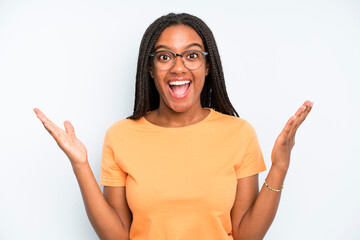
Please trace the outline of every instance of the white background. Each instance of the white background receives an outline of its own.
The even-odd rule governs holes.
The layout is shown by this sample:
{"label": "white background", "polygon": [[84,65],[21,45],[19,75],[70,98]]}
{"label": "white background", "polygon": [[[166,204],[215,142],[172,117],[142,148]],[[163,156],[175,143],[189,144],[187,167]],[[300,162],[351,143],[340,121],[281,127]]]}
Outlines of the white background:
{"label": "white background", "polygon": [[[130,115],[133,109],[136,66],[139,44],[146,27],[158,17],[169,12],[189,12],[201,18],[213,29],[222,59],[229,96],[238,113],[256,128],[268,169],[271,165],[270,155],[275,140],[285,123],[306,99],[314,101],[314,109],[298,131],[279,211],[265,239],[287,240],[320,239],[360,239],[359,180],[359,125],[360,37],[360,1],[223,1],[211,4],[208,0],[194,1],[136,1],[132,3],[120,1],[1,1],[0,2],[0,102],[1,106],[0,169],[0,239],[97,239],[86,215],[77,183],[68,160],[31,110],[37,106],[61,127],[64,120],[70,120],[74,125],[78,136],[88,148],[89,160],[95,176],[99,179],[102,144],[106,129],[113,123]],[[261,182],[266,176],[266,172],[260,175]]]}

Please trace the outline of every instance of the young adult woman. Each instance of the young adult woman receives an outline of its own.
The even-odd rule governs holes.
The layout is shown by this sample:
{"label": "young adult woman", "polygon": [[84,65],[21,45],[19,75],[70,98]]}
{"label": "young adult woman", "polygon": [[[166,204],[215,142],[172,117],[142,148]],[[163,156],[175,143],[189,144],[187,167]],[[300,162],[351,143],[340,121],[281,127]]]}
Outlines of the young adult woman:
{"label": "young adult woman", "polygon": [[266,169],[254,128],[245,120],[239,117],[227,95],[220,58],[212,32],[202,20],[189,14],[169,14],[159,18],[149,26],[144,35],[140,47],[136,79],[135,105],[133,114],[127,118],[114,123],[106,132],[103,149],[100,184],[104,186],[103,194],[94,177],[88,162],[86,148],[75,135],[74,128],[68,120],[64,122],[65,131],[53,124],[37,107],[34,111],[61,148],[69,158],[80,187],[87,213],[93,227],[101,239],[132,239],[136,240],[187,239],[252,239],[263,239],[276,214],[283,184],[289,165],[291,151],[294,145],[295,133],[312,108],[313,103],[307,100],[288,121],[276,141],[271,156],[272,163],[264,184],[259,193],[258,174]]}

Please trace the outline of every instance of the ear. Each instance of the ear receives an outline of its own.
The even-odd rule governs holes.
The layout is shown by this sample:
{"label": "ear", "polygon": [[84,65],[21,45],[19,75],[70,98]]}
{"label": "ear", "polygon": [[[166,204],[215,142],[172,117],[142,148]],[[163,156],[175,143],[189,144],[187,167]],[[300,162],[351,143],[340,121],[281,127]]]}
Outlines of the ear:
{"label": "ear", "polygon": [[152,78],[154,79],[153,71],[153,67],[151,63],[149,66],[149,72]]}
{"label": "ear", "polygon": [[207,76],[208,75],[210,66],[209,62],[206,63],[205,76]]}

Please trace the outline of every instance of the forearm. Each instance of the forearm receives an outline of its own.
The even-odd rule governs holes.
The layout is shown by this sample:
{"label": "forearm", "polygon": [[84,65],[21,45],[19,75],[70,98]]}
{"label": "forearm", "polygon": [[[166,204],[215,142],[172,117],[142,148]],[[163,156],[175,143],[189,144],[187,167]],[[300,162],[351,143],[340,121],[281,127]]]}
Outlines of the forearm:
{"label": "forearm", "polygon": [[[260,192],[251,208],[244,215],[234,236],[236,240],[245,240],[250,239],[252,240],[263,239],[274,219],[277,211],[281,196],[281,192],[276,192],[269,189],[263,185]],[[283,169],[272,166],[266,179],[268,185],[275,189],[281,189],[286,175],[287,169]]]}
{"label": "forearm", "polygon": [[111,206],[107,202],[102,194],[100,189],[88,163],[80,166],[72,166],[79,185],[88,217],[94,229],[98,235],[100,239],[128,239],[128,233],[123,226],[121,219]]}

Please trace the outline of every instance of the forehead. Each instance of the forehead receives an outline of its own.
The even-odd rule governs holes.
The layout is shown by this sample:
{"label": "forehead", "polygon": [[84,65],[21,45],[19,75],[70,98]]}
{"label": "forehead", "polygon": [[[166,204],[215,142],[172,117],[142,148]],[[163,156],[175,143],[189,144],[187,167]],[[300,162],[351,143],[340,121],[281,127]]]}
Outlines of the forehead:
{"label": "forehead", "polygon": [[[163,31],[155,44],[154,48],[156,48],[161,45],[161,46],[165,46],[165,48],[169,48],[170,50],[179,51],[186,50],[186,49],[189,45],[196,44],[200,45],[202,50],[204,50],[204,46],[203,42],[201,38],[198,34],[193,28],[186,25],[174,25],[166,28]],[[197,46],[195,47],[191,47],[194,48],[200,48]]]}

